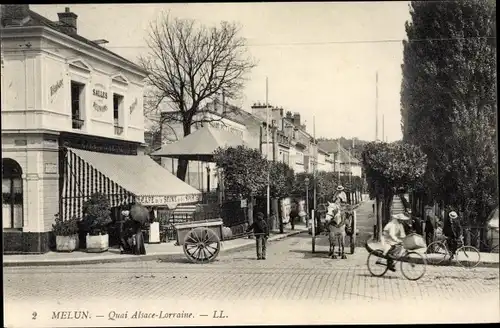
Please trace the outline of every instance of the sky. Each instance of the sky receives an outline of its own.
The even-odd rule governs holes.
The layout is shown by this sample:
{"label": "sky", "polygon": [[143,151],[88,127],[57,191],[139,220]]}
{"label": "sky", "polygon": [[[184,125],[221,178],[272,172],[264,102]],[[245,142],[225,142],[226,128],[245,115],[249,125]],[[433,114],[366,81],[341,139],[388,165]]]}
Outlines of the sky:
{"label": "sky", "polygon": [[398,1],[387,2],[253,3],[86,4],[54,5],[30,5],[31,9],[52,20],[57,20],[57,13],[68,7],[78,15],[78,33],[91,40],[102,39],[108,40],[107,48],[133,61],[148,50],[144,40],[147,35],[150,22],[155,21],[163,11],[179,18],[195,19],[201,24],[212,26],[225,20],[242,24],[241,35],[247,39],[249,52],[258,64],[249,75],[242,98],[232,102],[249,112],[253,103],[265,103],[266,91],[266,76],[268,80],[268,100],[271,105],[281,107],[292,112],[299,112],[308,132],[313,133],[314,121],[316,137],[336,138],[340,136],[365,140],[375,140],[376,74],[378,70],[379,139],[382,138],[382,116],[384,120],[385,136],[389,142],[401,139],[400,114],[401,65],[403,58],[402,40],[406,38],[405,22],[410,19],[408,2]]}

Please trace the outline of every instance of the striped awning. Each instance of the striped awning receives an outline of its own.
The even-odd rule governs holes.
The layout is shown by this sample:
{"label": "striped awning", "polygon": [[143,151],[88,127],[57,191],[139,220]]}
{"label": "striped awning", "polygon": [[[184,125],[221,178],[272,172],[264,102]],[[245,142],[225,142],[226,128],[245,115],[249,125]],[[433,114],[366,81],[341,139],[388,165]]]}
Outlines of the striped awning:
{"label": "striped awning", "polygon": [[178,204],[198,202],[201,200],[201,192],[179,179],[148,156],[142,155],[120,155],[87,151],[67,147],[66,164],[62,199],[63,213],[72,216],[81,217],[81,209],[84,201],[89,198],[92,193],[99,192],[107,194],[112,207],[127,203],[134,200],[144,205],[164,206],[175,208]]}

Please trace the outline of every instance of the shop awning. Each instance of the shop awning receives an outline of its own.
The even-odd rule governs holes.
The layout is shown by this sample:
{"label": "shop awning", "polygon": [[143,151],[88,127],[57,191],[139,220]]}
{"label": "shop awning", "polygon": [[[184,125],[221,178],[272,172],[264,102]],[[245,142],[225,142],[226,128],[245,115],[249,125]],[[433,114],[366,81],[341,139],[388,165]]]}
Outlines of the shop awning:
{"label": "shop awning", "polygon": [[235,147],[241,145],[245,145],[245,143],[241,137],[233,133],[207,126],[196,131],[176,142],[162,146],[161,148],[150,155],[154,156],[180,158],[189,160],[210,161],[212,160],[214,152],[220,147]]}
{"label": "shop awning", "polygon": [[179,204],[197,202],[201,200],[201,192],[178,178],[153,160],[149,156],[141,155],[120,155],[88,151],[71,148],[67,149],[97,170],[107,178],[121,187],[134,196],[136,201],[144,205],[167,206],[172,209]]}

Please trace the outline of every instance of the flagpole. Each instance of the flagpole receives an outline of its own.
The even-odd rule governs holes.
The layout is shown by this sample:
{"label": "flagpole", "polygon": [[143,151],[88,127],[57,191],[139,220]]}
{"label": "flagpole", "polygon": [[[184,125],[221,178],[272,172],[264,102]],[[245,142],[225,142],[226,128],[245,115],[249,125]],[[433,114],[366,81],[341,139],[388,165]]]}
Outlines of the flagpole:
{"label": "flagpole", "polygon": [[[268,162],[268,166],[269,164],[269,152],[270,148],[269,144],[270,140],[269,136],[270,130],[269,125],[270,117],[268,99],[268,77],[266,77],[266,145],[267,149],[266,154],[266,158]],[[268,167],[267,174],[267,217],[269,220],[270,216],[270,170]]]}
{"label": "flagpole", "polygon": [[313,152],[314,160],[313,175],[314,179],[313,192],[313,205],[314,210],[316,210],[317,200],[317,188],[316,177],[317,173],[318,153],[318,146],[316,141],[315,124],[315,116],[313,116],[313,131],[314,147]]}

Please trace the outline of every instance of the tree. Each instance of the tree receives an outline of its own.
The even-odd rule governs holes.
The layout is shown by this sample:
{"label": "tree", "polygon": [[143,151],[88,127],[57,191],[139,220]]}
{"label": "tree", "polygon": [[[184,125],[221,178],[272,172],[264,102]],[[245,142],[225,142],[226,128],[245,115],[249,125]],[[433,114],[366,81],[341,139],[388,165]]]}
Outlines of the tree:
{"label": "tree", "polygon": [[268,161],[264,159],[258,150],[249,148],[244,146],[232,147],[221,148],[216,151],[214,157],[214,161],[218,167],[223,170],[224,185],[226,190],[241,195],[246,198],[251,196],[265,193],[267,186],[267,177]]}
{"label": "tree", "polygon": [[[394,143],[373,142],[366,145],[362,154],[362,162],[366,176],[371,199],[376,198],[378,237],[380,239],[382,226],[388,221],[393,198],[397,189],[409,189],[424,175],[427,164],[427,157],[419,147],[411,144],[398,142]],[[382,218],[379,214],[379,210],[381,201],[383,205],[383,213]]]}
{"label": "tree", "polygon": [[[233,23],[223,22],[217,27],[208,27],[196,24],[194,20],[172,18],[167,14],[163,14],[158,20],[150,24],[149,34],[146,41],[149,51],[147,55],[140,58],[140,62],[144,69],[148,71],[147,83],[150,88],[146,103],[149,110],[160,111],[159,106],[167,100],[172,109],[159,117],[161,127],[164,122],[177,122],[182,124],[184,136],[190,135],[192,124],[214,121],[214,119],[206,115],[200,115],[204,104],[221,94],[228,99],[234,99],[238,97],[244,85],[245,77],[256,64],[247,56],[246,40],[239,36],[240,27]],[[180,179],[185,180],[187,169],[188,161],[179,159],[177,175]]]}
{"label": "tree", "polygon": [[497,203],[496,140],[497,109],[496,104],[496,5],[494,1],[461,0],[444,2],[411,2],[411,20],[406,25],[408,40],[404,42],[403,79],[401,93],[402,128],[405,141],[419,145],[428,157],[428,167],[423,181],[429,196],[481,221]]}
{"label": "tree", "polygon": [[[290,196],[293,187],[295,175],[293,170],[287,164],[280,162],[269,162],[270,168],[270,192],[272,197],[278,198],[282,198]],[[263,174],[267,174],[264,171]]]}

